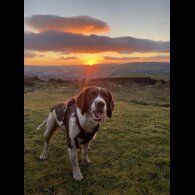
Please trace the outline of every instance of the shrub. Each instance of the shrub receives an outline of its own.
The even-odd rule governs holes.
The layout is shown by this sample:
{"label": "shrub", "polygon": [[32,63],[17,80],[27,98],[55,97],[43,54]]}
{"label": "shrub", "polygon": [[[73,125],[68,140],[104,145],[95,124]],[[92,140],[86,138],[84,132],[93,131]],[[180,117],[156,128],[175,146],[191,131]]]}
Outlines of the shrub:
{"label": "shrub", "polygon": [[25,77],[24,80],[24,85],[28,87],[30,87],[34,86],[36,81],[41,80],[37,77],[36,76],[32,77]]}

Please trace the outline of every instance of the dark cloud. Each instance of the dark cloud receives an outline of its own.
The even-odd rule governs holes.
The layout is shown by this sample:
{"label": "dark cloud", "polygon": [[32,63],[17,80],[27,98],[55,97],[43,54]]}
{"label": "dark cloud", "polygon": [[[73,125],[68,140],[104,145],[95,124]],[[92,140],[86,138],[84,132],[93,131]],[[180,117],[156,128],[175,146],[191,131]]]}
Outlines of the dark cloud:
{"label": "dark cloud", "polygon": [[52,51],[68,53],[92,53],[112,51],[117,52],[129,52],[127,53],[136,52],[169,52],[170,42],[154,41],[146,39],[141,39],[130,37],[122,37],[112,38],[104,36],[90,35],[89,36],[69,33],[50,31],[45,32],[37,33],[24,32],[24,48],[29,50],[46,51]]}
{"label": "dark cloud", "polygon": [[34,16],[27,17],[25,18],[25,22],[26,26],[28,26],[38,31],[38,32],[47,31],[56,31],[65,32],[90,34],[93,33],[100,33],[109,31],[109,25],[104,22],[95,18],[94,18],[87,16],[66,17],[62,17],[54,15],[32,15]]}

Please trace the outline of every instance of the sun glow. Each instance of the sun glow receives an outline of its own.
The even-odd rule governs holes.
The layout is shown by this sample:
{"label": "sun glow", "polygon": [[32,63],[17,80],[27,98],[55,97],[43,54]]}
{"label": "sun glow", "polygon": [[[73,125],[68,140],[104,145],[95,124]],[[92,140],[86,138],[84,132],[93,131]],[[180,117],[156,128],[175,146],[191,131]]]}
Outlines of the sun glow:
{"label": "sun glow", "polygon": [[[94,54],[85,54],[63,55],[62,53],[56,52],[43,52],[33,51],[31,52],[29,51],[25,54],[29,54],[25,57],[24,61],[25,65],[40,65],[44,66],[54,65],[54,61],[56,66],[57,65],[86,65],[91,66],[99,64],[119,63],[124,64],[122,63],[135,62],[169,62],[170,60],[170,55],[169,53],[165,53],[163,54],[164,58],[157,58],[157,56],[161,56],[162,54],[157,52],[143,53],[139,52],[135,52],[132,54],[121,54],[114,52],[106,52]],[[106,59],[105,58],[106,56],[111,57]],[[32,55],[28,55],[32,53]]]}
{"label": "sun glow", "polygon": [[90,59],[86,59],[85,62],[86,64],[91,66],[97,63],[97,60],[93,58],[88,58]]}
{"label": "sun glow", "polygon": [[95,64],[94,61],[95,60],[89,60],[87,63],[88,65],[93,66]]}
{"label": "sun glow", "polygon": [[84,64],[92,66],[95,64],[96,64],[101,60],[96,56],[87,56],[83,58],[83,60]]}

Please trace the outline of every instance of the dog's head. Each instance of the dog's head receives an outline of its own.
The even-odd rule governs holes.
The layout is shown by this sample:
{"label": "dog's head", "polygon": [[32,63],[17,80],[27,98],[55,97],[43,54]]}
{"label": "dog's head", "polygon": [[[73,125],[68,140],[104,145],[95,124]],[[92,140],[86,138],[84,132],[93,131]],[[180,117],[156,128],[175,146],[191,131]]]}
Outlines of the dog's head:
{"label": "dog's head", "polygon": [[88,87],[84,88],[76,98],[77,104],[81,111],[81,114],[88,113],[92,119],[98,122],[102,122],[104,118],[104,114],[107,113],[107,115],[110,119],[112,116],[112,112],[114,109],[114,103],[113,98],[110,92],[104,88],[92,86],[90,87]]}

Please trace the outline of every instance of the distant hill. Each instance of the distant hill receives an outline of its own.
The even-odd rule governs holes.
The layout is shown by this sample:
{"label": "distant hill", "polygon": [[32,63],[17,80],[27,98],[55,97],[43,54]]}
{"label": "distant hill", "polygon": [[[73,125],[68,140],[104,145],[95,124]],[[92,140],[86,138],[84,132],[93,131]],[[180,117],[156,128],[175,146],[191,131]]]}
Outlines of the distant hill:
{"label": "distant hill", "polygon": [[119,77],[142,76],[149,76],[154,77],[157,75],[160,77],[164,77],[168,79],[169,79],[170,69],[170,63],[154,62],[137,62],[137,63],[115,64],[106,64],[102,65],[86,66],[81,65],[67,66],[30,66],[28,65],[24,66],[24,74],[27,76],[36,76],[40,78],[41,79],[47,80],[52,78],[56,79],[69,80],[82,79],[87,77],[92,78],[110,78]]}

